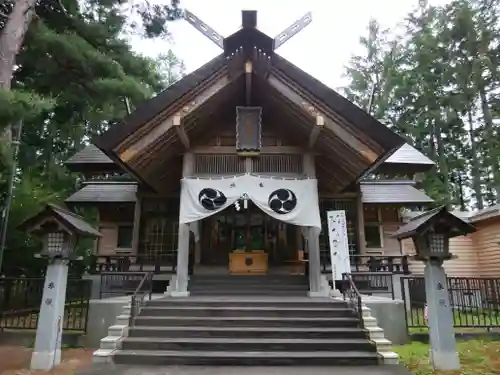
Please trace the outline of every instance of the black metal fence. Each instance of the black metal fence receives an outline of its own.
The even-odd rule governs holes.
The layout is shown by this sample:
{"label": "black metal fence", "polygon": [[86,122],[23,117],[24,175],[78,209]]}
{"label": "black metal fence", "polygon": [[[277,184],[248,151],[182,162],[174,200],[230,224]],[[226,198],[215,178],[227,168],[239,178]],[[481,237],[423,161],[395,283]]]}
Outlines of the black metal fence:
{"label": "black metal fence", "polygon": [[350,275],[354,283],[361,294],[366,295],[378,295],[393,299],[394,299],[395,295],[394,287],[393,282],[393,273],[387,272],[352,272]]}
{"label": "black metal fence", "polygon": [[[490,329],[500,327],[500,278],[472,278],[448,277],[447,283],[449,298],[453,314],[453,323],[455,328],[475,328]],[[402,277],[401,283],[402,296],[405,304],[406,320],[408,330],[427,328],[427,323],[425,317],[426,296],[425,289],[425,282],[423,277]]]}
{"label": "black metal fence", "polygon": [[[146,272],[102,272],[100,276],[101,279],[100,284],[99,298],[106,298],[133,295],[139,285],[146,274],[151,274]],[[146,280],[145,288],[152,288],[152,277]]]}
{"label": "black metal fence", "polygon": [[[45,278],[9,278],[0,278],[0,328],[15,329],[36,329],[42,300]],[[66,300],[63,323],[63,330],[68,331],[86,332],[92,281],[80,279],[68,279],[67,283]]]}
{"label": "black metal fence", "polygon": [[[351,254],[350,257],[351,273],[370,272],[374,273],[377,272],[383,272],[395,274],[410,274],[409,263],[408,256],[402,256],[366,255],[361,255]],[[321,269],[321,273],[331,273],[331,261],[330,254],[325,252],[320,253]]]}
{"label": "black metal fence", "polygon": [[155,274],[170,273],[175,272],[176,262],[176,253],[172,255],[168,254],[167,255],[159,256],[153,260],[141,255],[133,256],[93,256],[89,258],[88,272],[92,274],[96,274],[116,272],[152,272]]}

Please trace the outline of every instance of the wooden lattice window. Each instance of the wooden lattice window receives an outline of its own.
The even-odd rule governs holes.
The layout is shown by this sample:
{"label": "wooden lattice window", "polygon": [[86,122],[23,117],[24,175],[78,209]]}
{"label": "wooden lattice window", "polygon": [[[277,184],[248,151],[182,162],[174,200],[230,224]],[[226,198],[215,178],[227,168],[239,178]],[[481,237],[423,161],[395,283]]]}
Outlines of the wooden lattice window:
{"label": "wooden lattice window", "polygon": [[174,261],[177,252],[178,238],[179,198],[168,199],[152,198],[147,198],[142,201],[141,229],[139,254],[146,260],[169,262]]}
{"label": "wooden lattice window", "polygon": [[208,175],[240,174],[245,173],[245,159],[235,155],[200,154],[195,156],[194,167],[194,174],[199,176]]}
{"label": "wooden lattice window", "polygon": [[142,249],[141,254],[147,260],[155,261],[156,260],[167,260],[175,255],[178,243],[178,222],[177,218],[165,217],[153,217],[145,220],[144,229],[142,239]]}
{"label": "wooden lattice window", "polygon": [[252,172],[257,173],[265,173],[288,174],[303,174],[303,159],[302,155],[296,154],[283,154],[279,155],[277,154],[275,155],[261,155],[258,157],[252,159]]}

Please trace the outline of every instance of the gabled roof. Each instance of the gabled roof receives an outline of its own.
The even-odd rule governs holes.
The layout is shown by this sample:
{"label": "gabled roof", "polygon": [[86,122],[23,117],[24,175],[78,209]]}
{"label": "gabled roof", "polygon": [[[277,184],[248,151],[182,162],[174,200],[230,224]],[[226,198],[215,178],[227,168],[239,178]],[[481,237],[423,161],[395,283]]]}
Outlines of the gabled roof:
{"label": "gabled roof", "polygon": [[420,232],[428,229],[432,226],[441,230],[441,233],[446,233],[450,238],[475,232],[476,230],[473,226],[448,211],[445,206],[440,206],[422,213],[413,218],[406,224],[401,227],[393,234],[390,236],[399,239],[404,239],[414,236]]}
{"label": "gabled roof", "polygon": [[394,164],[418,164],[432,166],[436,164],[430,159],[418,150],[409,144],[405,143],[393,154],[384,162]]}
{"label": "gabled roof", "polygon": [[82,236],[97,237],[102,236],[100,232],[95,229],[80,216],[62,207],[52,204],[47,204],[44,209],[39,212],[35,215],[27,219],[17,226],[19,230],[31,231],[33,227],[47,218],[54,218],[60,222],[68,229]]}
{"label": "gabled roof", "polygon": [[[341,190],[358,181],[376,165],[381,163],[403,144],[404,140],[363,110],[274,52],[272,40],[253,26],[248,26],[224,39],[224,52],[194,72],[188,75],[152,99],[141,103],[134,112],[93,141],[108,157],[137,178],[158,191],[164,190],[162,184],[168,180],[165,174],[169,158],[182,152],[191,143],[185,139],[205,134],[219,122],[234,118],[235,106],[250,105],[263,107],[263,120],[281,127],[281,131],[302,140],[310,139],[319,117],[325,120],[312,146],[323,155],[329,165],[338,164],[332,185]],[[246,61],[252,61],[253,71],[244,78]],[[182,116],[183,130],[174,120],[175,116]]]}
{"label": "gabled roof", "polygon": [[390,156],[385,161],[377,170],[381,172],[387,171],[392,172],[398,172],[406,174],[409,174],[429,171],[435,164],[434,162],[414,147],[407,143],[405,143]]}
{"label": "gabled roof", "polygon": [[188,95],[195,88],[200,85],[218,71],[226,66],[226,58],[222,53],[198,69],[187,75],[154,97],[139,104],[136,109],[119,123],[112,126],[101,135],[93,139],[93,143],[112,159],[115,159],[115,155],[109,152],[129,135],[139,128],[146,122],[151,119],[177,101]]}
{"label": "gabled roof", "polygon": [[98,148],[94,144],[90,144],[66,160],[64,164],[73,172],[95,172],[116,171],[120,170],[119,166]]}

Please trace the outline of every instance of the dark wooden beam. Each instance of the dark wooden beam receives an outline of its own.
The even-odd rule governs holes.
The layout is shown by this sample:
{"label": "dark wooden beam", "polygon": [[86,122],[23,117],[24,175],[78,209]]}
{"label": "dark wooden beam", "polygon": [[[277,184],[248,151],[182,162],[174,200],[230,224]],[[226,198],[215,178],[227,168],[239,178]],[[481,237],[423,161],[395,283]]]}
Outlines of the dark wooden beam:
{"label": "dark wooden beam", "polygon": [[160,138],[173,126],[174,118],[180,114],[181,119],[194,111],[230,84],[232,80],[226,75],[224,75],[211,85],[201,92],[198,96],[191,100],[182,107],[181,111],[174,114],[168,117],[160,124],[141,137],[135,142],[123,151],[120,154],[120,160],[126,163],[143,151],[148,149],[156,140]]}
{"label": "dark wooden beam", "polygon": [[321,115],[324,119],[324,126],[339,138],[355,152],[359,154],[371,165],[378,159],[379,155],[369,147],[352,134],[330,118],[319,112],[317,108],[304,98],[292,88],[272,74],[267,79],[268,83],[282,95],[295,105],[299,107],[311,117],[316,118],[317,115]]}
{"label": "dark wooden beam", "polygon": [[[190,151],[196,154],[235,154],[235,146],[200,146],[198,147],[193,147]],[[262,146],[260,154],[302,154],[305,152],[304,148],[295,146]]]}

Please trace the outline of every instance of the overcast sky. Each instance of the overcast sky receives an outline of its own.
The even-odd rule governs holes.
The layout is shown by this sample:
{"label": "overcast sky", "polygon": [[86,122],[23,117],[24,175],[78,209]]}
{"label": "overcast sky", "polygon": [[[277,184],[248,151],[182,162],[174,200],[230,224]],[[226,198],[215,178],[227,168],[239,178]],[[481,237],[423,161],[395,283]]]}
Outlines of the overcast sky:
{"label": "overcast sky", "polygon": [[[332,88],[343,86],[342,73],[351,55],[359,51],[359,37],[367,34],[366,29],[370,18],[376,18],[384,27],[393,28],[418,4],[418,0],[292,0],[181,0],[182,7],[188,9],[223,36],[229,36],[241,26],[241,10],[258,10],[258,28],[273,38],[305,13],[311,10],[313,22],[279,49],[278,53]],[[193,71],[220,53],[220,49],[185,21],[177,21],[170,28],[173,38],[173,44],[160,40],[133,40],[133,46],[136,51],[152,57],[171,48],[185,63],[188,72]],[[440,4],[448,2],[448,0],[430,0],[431,4]]]}

